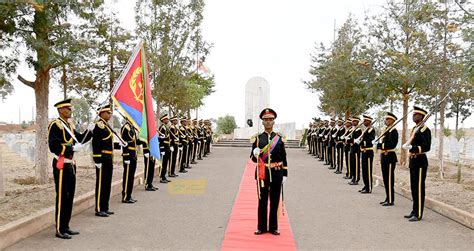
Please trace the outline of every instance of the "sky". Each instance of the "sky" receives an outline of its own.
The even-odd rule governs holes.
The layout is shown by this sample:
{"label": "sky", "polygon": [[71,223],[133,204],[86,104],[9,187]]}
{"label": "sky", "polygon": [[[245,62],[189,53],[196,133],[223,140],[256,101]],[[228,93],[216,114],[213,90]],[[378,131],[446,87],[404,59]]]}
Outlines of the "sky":
{"label": "sky", "polygon": [[[202,26],[204,38],[213,45],[205,64],[215,76],[216,83],[215,92],[205,99],[203,107],[198,111],[198,116],[204,118],[214,118],[230,115],[234,116],[238,126],[245,126],[245,85],[250,78],[257,76],[265,78],[270,83],[270,106],[279,114],[276,123],[295,122],[298,129],[306,126],[312,117],[318,117],[322,115],[317,108],[319,103],[317,94],[313,93],[306,89],[303,81],[311,79],[309,72],[311,61],[310,55],[316,43],[329,44],[334,38],[334,22],[338,28],[350,14],[361,20],[368,12],[370,16],[379,13],[386,0],[348,0],[326,1],[302,0],[285,1],[281,0],[207,0],[204,15],[204,21]],[[20,120],[31,120],[34,107],[34,94],[32,89],[17,81],[13,84],[16,92],[0,104],[0,121],[16,123]],[[115,4],[109,5],[117,12],[124,26],[132,31],[135,26],[133,9],[135,5],[135,0],[109,0]],[[50,116],[56,115],[52,105],[63,97],[59,89],[53,85],[50,94]],[[474,127],[474,119],[472,115],[464,124],[465,127]],[[33,78],[32,70],[24,68],[22,75]],[[449,127],[454,128],[454,121],[448,120]]]}

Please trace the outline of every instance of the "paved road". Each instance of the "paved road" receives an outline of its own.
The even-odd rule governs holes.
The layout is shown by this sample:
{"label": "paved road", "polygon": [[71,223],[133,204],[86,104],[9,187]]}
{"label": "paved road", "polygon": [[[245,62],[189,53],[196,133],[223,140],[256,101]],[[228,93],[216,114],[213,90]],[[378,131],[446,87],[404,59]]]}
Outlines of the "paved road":
{"label": "paved road", "polygon": [[[54,237],[54,231],[52,227],[14,245],[8,250],[33,250],[58,249],[79,250],[102,249],[112,250],[123,249],[219,250],[221,244],[249,151],[241,148],[214,148],[211,157],[204,159],[188,173],[177,178],[176,183],[186,180],[199,183],[193,187],[187,186],[188,191],[199,193],[202,179],[206,184],[204,193],[191,195],[173,195],[171,187],[160,185],[159,192],[146,192],[141,188],[135,189],[134,196],[140,202],[132,205],[119,203],[120,197],[113,197],[111,209],[117,213],[109,218],[94,217],[92,208],[73,218],[71,226],[82,233],[71,240],[61,240]],[[361,186],[349,186],[342,176],[334,174],[319,162],[301,150],[289,149],[289,179],[285,189],[286,208],[298,248],[302,250],[328,249],[469,249],[473,244],[474,232],[434,212],[426,210],[423,222],[410,223],[401,216],[410,211],[411,204],[409,200],[397,195],[395,207],[382,207],[377,203],[384,199],[383,187],[376,187],[372,195],[363,195],[356,192]]]}
{"label": "paved road", "polygon": [[289,162],[290,173],[286,188],[286,205],[298,248],[302,250],[325,249],[453,249],[472,250],[474,242],[474,231],[428,209],[425,209],[423,221],[419,222],[408,222],[403,216],[411,211],[411,201],[396,194],[394,207],[383,207],[378,204],[386,198],[383,186],[376,187],[372,194],[361,194],[357,192],[363,185],[353,186],[348,185],[346,180],[340,175],[335,174],[320,162],[301,150],[290,151],[291,155]]}

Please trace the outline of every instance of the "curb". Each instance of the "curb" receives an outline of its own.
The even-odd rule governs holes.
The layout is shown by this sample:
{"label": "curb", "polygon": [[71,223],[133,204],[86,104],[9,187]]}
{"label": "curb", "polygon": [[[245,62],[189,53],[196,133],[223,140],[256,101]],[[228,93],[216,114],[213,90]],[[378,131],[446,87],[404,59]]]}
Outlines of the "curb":
{"label": "curb", "polygon": [[[55,206],[52,206],[25,217],[19,219],[0,227],[0,251],[23,239],[35,234],[51,226],[55,226],[54,214],[55,216]],[[94,206],[95,204],[95,189],[79,196],[74,199],[72,216],[76,215]],[[112,182],[110,198],[114,197],[116,195],[121,194],[122,188],[122,180],[119,180]],[[134,187],[142,185],[143,181],[144,171],[136,173],[134,179]],[[158,174],[159,166],[155,168],[155,178]]]}
{"label": "curb", "polygon": [[[474,230],[474,214],[468,212],[457,208],[437,200],[431,198],[426,196],[425,199],[425,207],[426,207],[444,216],[473,230]],[[411,200],[411,190],[399,187],[400,186],[395,185],[395,192],[400,195],[406,198]],[[372,176],[380,181],[381,186],[383,186],[383,178],[377,175]]]}

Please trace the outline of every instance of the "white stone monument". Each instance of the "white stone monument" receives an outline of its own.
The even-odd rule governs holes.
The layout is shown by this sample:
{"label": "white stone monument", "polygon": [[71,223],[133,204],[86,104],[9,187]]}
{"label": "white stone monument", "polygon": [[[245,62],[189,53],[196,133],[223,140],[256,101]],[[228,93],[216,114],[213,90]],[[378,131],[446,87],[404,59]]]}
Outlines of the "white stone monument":
{"label": "white stone monument", "polygon": [[251,78],[247,83],[245,90],[245,127],[250,127],[247,123],[248,120],[251,119],[254,127],[258,127],[257,123],[260,123],[259,117],[259,113],[265,108],[269,107],[270,101],[270,86],[268,82],[262,77],[256,77]]}

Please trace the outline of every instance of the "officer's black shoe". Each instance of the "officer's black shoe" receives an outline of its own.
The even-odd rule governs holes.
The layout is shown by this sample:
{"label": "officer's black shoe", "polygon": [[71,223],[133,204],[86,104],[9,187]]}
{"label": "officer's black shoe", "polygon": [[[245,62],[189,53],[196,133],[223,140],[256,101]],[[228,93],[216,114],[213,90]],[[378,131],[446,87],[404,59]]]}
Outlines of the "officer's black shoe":
{"label": "officer's black shoe", "polygon": [[127,200],[122,200],[122,203],[131,204],[136,203],[130,199]]}
{"label": "officer's black shoe", "polygon": [[362,193],[360,194],[370,194],[371,192],[372,191],[364,190],[360,192]]}
{"label": "officer's black shoe", "polygon": [[62,233],[56,232],[56,235],[54,235],[58,238],[65,239],[69,239],[73,238],[68,234],[66,233]]}
{"label": "officer's black shoe", "polygon": [[253,233],[256,235],[260,235],[264,233],[265,233],[265,231],[259,230],[258,229]]}
{"label": "officer's black shoe", "polygon": [[175,174],[171,174],[171,175],[168,176],[170,177],[177,177],[179,176]]}
{"label": "officer's black shoe", "polygon": [[138,202],[138,200],[131,198],[130,200],[134,202],[134,203]]}
{"label": "officer's black shoe", "polygon": [[415,214],[416,213],[412,212],[408,215],[406,215],[403,217],[408,219],[414,216]]}
{"label": "officer's black shoe", "polygon": [[155,191],[159,189],[151,186],[150,187],[146,187],[145,190],[148,191]]}
{"label": "officer's black shoe", "polygon": [[202,158],[198,158],[198,160],[204,160]]}
{"label": "officer's black shoe", "polygon": [[192,161],[191,164],[197,164],[197,162],[196,161]]}
{"label": "officer's black shoe", "polygon": [[345,179],[351,179],[351,177],[347,176],[342,177]]}
{"label": "officer's black shoe", "polygon": [[277,230],[275,230],[270,232],[274,235],[280,235],[280,232]]}
{"label": "officer's black shoe", "polygon": [[77,231],[74,231],[70,229],[66,229],[64,232],[69,235],[78,235],[81,234]]}
{"label": "officer's black shoe", "polygon": [[417,217],[414,215],[410,218],[409,219],[408,221],[411,222],[416,222],[421,220],[421,219]]}
{"label": "officer's black shoe", "polygon": [[352,181],[347,184],[351,185],[358,185],[358,182]]}
{"label": "officer's black shoe", "polygon": [[168,180],[164,179],[162,179],[161,178],[160,183],[166,183],[164,184],[168,183]]}
{"label": "officer's black shoe", "polygon": [[393,206],[394,204],[395,203],[390,203],[386,202],[381,205],[383,206]]}
{"label": "officer's black shoe", "polygon": [[388,202],[387,198],[385,201],[379,202],[379,204],[383,204]]}
{"label": "officer's black shoe", "polygon": [[100,211],[102,212],[96,212],[95,215],[101,217],[109,217],[109,213],[108,215],[106,212]]}
{"label": "officer's black shoe", "polygon": [[188,169],[192,169],[192,166],[189,166],[189,165],[184,168]]}
{"label": "officer's black shoe", "polygon": [[112,211],[107,210],[107,211],[104,212],[107,213],[108,215],[112,215],[115,213]]}
{"label": "officer's black shoe", "polygon": [[360,189],[362,190],[358,190],[358,192],[362,192],[365,191],[365,188]]}
{"label": "officer's black shoe", "polygon": [[184,170],[179,170],[180,173],[187,173],[189,171],[187,171],[183,169]]}

